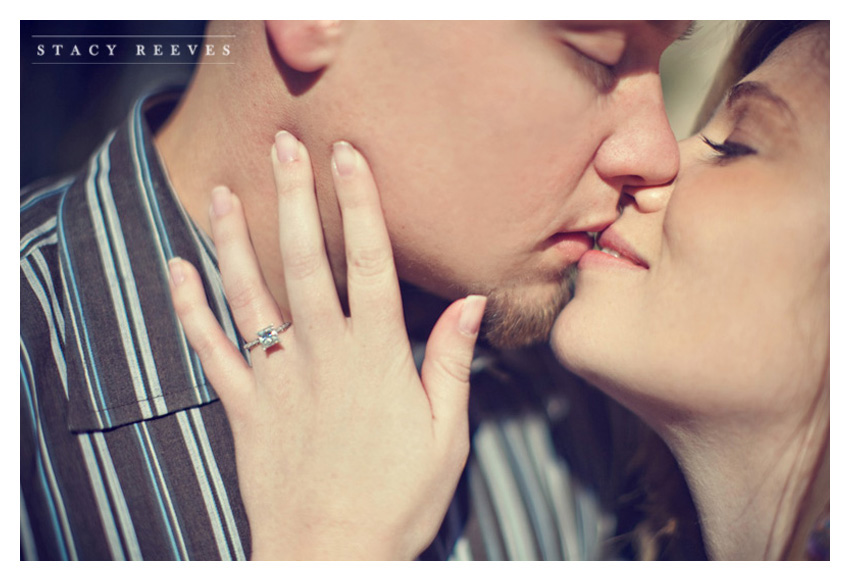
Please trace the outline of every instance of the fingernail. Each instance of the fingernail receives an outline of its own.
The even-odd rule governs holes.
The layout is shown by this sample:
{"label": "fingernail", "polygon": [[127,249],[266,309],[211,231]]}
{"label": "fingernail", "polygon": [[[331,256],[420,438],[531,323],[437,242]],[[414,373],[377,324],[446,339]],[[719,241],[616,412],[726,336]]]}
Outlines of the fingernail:
{"label": "fingernail", "polygon": [[484,309],[486,305],[487,297],[478,295],[470,295],[465,299],[461,308],[461,312],[458,325],[460,332],[469,335],[475,335],[478,333],[483,316]]}
{"label": "fingernail", "polygon": [[348,176],[353,174],[356,168],[357,161],[355,152],[352,146],[348,142],[341,141],[333,144],[333,163],[339,176]]}
{"label": "fingernail", "polygon": [[275,137],[275,147],[278,159],[281,163],[295,161],[298,157],[298,142],[292,134],[284,130],[280,130]]}
{"label": "fingernail", "polygon": [[180,258],[174,258],[168,261],[169,272],[172,282],[175,286],[179,286],[185,279],[185,275],[183,270],[182,261]]}
{"label": "fingernail", "polygon": [[211,208],[214,215],[219,217],[227,214],[232,208],[231,192],[226,186],[218,186],[212,190],[212,203]]}

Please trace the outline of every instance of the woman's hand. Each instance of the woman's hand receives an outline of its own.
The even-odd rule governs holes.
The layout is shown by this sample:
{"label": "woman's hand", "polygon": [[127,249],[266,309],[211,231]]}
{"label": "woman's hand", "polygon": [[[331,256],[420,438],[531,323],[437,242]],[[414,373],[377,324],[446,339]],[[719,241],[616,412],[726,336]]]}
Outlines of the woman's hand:
{"label": "woman's hand", "polygon": [[[436,535],[463,469],[469,451],[467,411],[470,362],[486,299],[474,296],[454,302],[443,314],[429,338],[421,379],[415,367],[403,319],[399,287],[378,193],[366,160],[347,143],[336,143],[333,155],[333,178],[342,214],[347,260],[350,317],[343,313],[325,253],[308,152],[291,134],[280,132],[271,153],[279,204],[280,242],[292,326],[279,334],[279,343],[266,351],[260,346],[252,347],[250,367],[237,347],[228,340],[208,306],[198,273],[188,262],[176,258],[170,263],[174,306],[188,338],[226,410],[234,437],[241,494],[251,526],[253,559],[414,559]],[[287,322],[264,283],[250,241],[239,198],[221,186],[213,192],[211,224],[225,290],[239,331],[249,343],[262,328]]]}

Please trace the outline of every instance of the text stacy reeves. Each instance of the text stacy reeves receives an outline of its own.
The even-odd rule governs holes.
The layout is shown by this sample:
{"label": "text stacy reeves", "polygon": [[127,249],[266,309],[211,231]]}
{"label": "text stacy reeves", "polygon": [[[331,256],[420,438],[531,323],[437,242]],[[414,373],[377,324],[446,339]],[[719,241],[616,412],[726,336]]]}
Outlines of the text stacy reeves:
{"label": "text stacy reeves", "polygon": [[118,58],[127,59],[174,59],[189,60],[200,56],[215,57],[227,57],[231,55],[231,45],[227,43],[223,44],[210,44],[188,43],[183,44],[154,42],[148,43],[79,43],[63,41],[36,44],[36,59],[43,60],[69,62],[89,60],[96,60],[101,61]]}

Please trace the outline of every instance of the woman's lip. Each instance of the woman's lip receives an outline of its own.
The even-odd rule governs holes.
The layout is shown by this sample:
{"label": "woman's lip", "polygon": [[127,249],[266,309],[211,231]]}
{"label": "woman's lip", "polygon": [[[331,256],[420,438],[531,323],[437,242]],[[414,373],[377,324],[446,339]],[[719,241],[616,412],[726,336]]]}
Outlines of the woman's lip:
{"label": "woman's lip", "polygon": [[610,256],[617,260],[625,260],[634,264],[634,265],[644,269],[650,269],[647,261],[643,259],[631,245],[616,232],[610,228],[605,230],[597,240],[597,244],[600,248],[612,250],[618,253],[619,257]]}
{"label": "woman's lip", "polygon": [[591,249],[582,255],[578,265],[578,270],[585,270],[594,266],[598,267],[624,269],[646,271],[646,267],[638,265],[631,260],[624,257],[617,257],[599,250]]}

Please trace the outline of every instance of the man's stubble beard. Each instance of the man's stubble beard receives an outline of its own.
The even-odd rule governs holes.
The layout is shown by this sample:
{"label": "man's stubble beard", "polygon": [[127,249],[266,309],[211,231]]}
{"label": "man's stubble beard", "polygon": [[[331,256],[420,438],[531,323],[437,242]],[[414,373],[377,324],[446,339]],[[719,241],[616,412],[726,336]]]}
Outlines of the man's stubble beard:
{"label": "man's stubble beard", "polygon": [[488,300],[481,331],[482,336],[494,347],[506,349],[520,348],[547,341],[555,321],[572,295],[574,269],[570,269],[561,279],[557,287],[546,300],[532,300],[522,295],[521,287],[497,289],[487,293]]}

